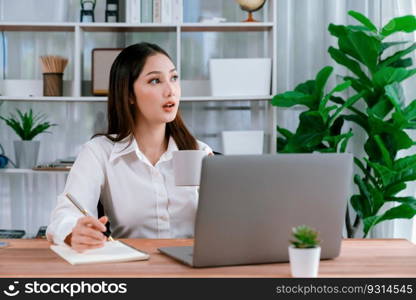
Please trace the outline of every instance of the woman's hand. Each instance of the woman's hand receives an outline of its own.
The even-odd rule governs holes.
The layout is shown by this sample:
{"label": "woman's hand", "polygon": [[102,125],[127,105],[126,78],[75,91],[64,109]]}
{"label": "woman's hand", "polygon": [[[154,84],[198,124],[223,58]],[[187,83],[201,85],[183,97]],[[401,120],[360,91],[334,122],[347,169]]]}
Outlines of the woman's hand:
{"label": "woman's hand", "polygon": [[88,249],[92,249],[96,248],[103,247],[107,237],[102,233],[106,231],[105,225],[108,221],[108,217],[104,216],[99,219],[97,219],[91,216],[86,216],[79,219],[76,225],[73,229],[71,234],[70,234],[65,238],[65,242],[78,252],[82,252]]}

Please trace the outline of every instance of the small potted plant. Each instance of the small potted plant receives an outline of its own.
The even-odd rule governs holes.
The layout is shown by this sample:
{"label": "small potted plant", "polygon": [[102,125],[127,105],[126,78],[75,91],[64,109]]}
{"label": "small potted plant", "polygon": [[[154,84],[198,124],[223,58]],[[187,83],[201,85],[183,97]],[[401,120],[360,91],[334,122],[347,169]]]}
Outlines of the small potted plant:
{"label": "small potted plant", "polygon": [[318,239],[318,232],[315,230],[305,225],[301,225],[292,229],[293,238],[289,247],[289,256],[291,271],[293,277],[317,277],[319,265],[320,257],[321,247],[319,246],[320,242]]}
{"label": "small potted plant", "polygon": [[10,126],[22,140],[20,141],[14,141],[14,145],[16,164],[18,168],[33,168],[37,163],[37,159],[40,145],[40,141],[32,141],[40,133],[48,132],[46,130],[52,126],[56,126],[56,124],[52,124],[46,120],[46,114],[34,114],[31,108],[28,112],[23,113],[18,109],[16,109],[18,117],[13,114],[6,118],[0,116],[0,119],[4,120],[8,126]]}

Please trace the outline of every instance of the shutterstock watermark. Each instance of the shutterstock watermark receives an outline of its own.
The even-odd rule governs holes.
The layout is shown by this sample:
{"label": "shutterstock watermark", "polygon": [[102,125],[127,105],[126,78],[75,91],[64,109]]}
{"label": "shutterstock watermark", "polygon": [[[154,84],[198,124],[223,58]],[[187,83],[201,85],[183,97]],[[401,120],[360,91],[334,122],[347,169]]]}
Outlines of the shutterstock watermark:
{"label": "shutterstock watermark", "polygon": [[104,281],[93,283],[82,281],[78,283],[70,282],[72,283],[44,282],[35,281],[31,282],[27,282],[20,286],[19,281],[15,281],[7,286],[7,288],[3,290],[4,295],[11,297],[21,294],[66,294],[72,297],[79,294],[127,294],[127,283],[108,283]]}

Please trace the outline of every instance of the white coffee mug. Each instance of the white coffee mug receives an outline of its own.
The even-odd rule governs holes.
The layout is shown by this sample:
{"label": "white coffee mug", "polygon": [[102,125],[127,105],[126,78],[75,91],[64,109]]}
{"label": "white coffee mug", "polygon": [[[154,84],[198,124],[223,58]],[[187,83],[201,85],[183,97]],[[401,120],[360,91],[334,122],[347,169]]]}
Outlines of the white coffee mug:
{"label": "white coffee mug", "polygon": [[198,186],[200,183],[200,179],[202,163],[203,158],[207,155],[207,152],[202,150],[182,150],[173,152],[173,165],[175,181],[175,185],[180,186]]}

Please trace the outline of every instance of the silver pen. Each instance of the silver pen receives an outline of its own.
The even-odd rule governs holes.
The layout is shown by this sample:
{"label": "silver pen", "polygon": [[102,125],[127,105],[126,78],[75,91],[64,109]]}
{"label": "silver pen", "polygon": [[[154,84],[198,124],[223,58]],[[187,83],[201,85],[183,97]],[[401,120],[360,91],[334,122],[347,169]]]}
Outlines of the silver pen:
{"label": "silver pen", "polygon": [[[69,193],[66,193],[66,196],[77,209],[85,216],[90,216],[90,215],[86,209],[82,207],[78,201]],[[107,228],[107,231],[103,233],[108,239],[110,241],[114,241],[110,234],[109,228]]]}

